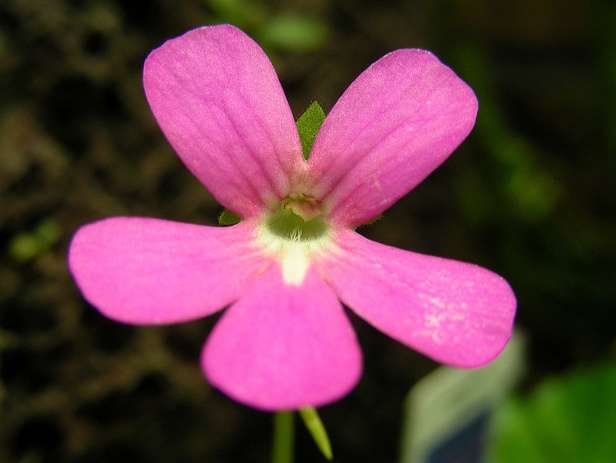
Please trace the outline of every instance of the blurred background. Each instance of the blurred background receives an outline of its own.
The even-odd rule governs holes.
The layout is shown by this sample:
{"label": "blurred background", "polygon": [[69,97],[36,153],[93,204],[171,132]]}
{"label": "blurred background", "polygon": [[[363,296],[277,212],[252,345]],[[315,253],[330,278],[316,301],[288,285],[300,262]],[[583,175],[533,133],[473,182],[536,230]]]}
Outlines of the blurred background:
{"label": "blurred background", "polygon": [[[66,270],[66,249],[78,225],[111,215],[140,215],[214,225],[221,209],[181,164],[165,140],[148,109],[141,85],[141,66],[147,53],[166,39],[203,24],[229,22],[239,26],[264,46],[278,71],[296,118],[316,98],[327,112],[347,85],[374,60],[397,47],[430,48],[472,86],[480,100],[479,119],[470,137],[445,164],[376,223],[361,230],[366,236],[398,247],[469,261],[491,268],[508,279],[519,297],[517,326],[525,332],[527,345],[526,373],[510,401],[501,425],[507,428],[507,416],[547,437],[526,446],[550,445],[531,455],[515,448],[523,438],[496,445],[495,461],[614,461],[601,456],[578,459],[569,447],[582,444],[593,450],[614,437],[596,430],[615,408],[614,385],[616,301],[616,181],[616,3],[607,1],[522,0],[515,2],[467,1],[247,0],[67,1],[1,0],[0,15],[0,461],[26,463],[67,462],[194,462],[269,461],[271,416],[232,402],[205,383],[197,363],[201,345],[217,317],[177,326],[150,328],[123,327],[102,317],[82,299]],[[395,462],[399,456],[404,399],[410,387],[438,365],[392,341],[352,316],[365,354],[365,372],[359,385],[346,399],[321,409],[338,461]],[[305,431],[297,426],[297,462],[322,461]],[[583,384],[563,399],[565,383],[581,376]]]}

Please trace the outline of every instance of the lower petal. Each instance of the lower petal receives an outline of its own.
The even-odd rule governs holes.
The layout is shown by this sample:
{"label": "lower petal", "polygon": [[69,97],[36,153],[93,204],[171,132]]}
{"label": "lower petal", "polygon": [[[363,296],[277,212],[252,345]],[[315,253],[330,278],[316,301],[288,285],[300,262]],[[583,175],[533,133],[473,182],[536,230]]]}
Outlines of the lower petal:
{"label": "lower petal", "polygon": [[460,367],[479,367],[494,359],[503,349],[511,335],[516,306],[516,299],[508,283],[493,272],[471,264],[413,253],[373,242],[352,231],[340,231],[338,242],[340,251],[323,263],[327,278],[342,301],[368,322],[386,334],[437,361]]}
{"label": "lower petal", "polygon": [[301,286],[284,284],[279,265],[274,265],[259,278],[242,298],[226,312],[214,329],[203,350],[202,363],[205,374],[212,384],[236,400],[257,408],[267,410],[296,409],[305,406],[315,406],[334,401],[346,394],[356,383],[361,373],[361,355],[354,332],[334,293],[313,271],[309,271]]}
{"label": "lower petal", "polygon": [[146,218],[115,217],[90,224],[80,228],[71,242],[69,254],[70,270],[85,298],[106,316],[121,322],[136,324],[159,324],[186,321],[207,315],[235,301],[244,288],[267,263],[250,245],[253,229],[252,225],[244,223],[231,227],[210,227]]}

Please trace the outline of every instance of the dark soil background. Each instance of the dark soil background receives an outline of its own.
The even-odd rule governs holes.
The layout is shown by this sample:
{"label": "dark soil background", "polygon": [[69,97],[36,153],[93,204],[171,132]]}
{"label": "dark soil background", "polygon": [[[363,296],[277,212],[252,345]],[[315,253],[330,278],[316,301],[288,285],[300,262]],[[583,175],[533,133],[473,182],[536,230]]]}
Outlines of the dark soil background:
{"label": "dark soil background", "polygon": [[[481,0],[394,2],[342,0],[65,1],[1,0],[0,15],[0,461],[26,463],[69,462],[268,462],[272,416],[235,404],[205,383],[198,365],[198,354],[214,318],[170,327],[138,328],[120,325],[103,318],[82,299],[66,271],[66,249],[72,233],[81,224],[112,215],[143,215],[213,225],[221,209],[176,158],[151,116],[141,88],[141,66],[147,53],[166,39],[205,23],[234,22],[265,46],[273,59],[296,117],[316,98],[327,111],[357,74],[384,53],[400,47],[430,48],[474,88],[480,100],[479,120],[471,136],[444,166],[363,233],[372,238],[403,248],[475,262],[497,271],[510,281],[519,298],[518,324],[529,340],[528,372],[522,391],[549,375],[616,358],[615,330],[616,274],[615,158],[616,136],[616,7],[614,2],[541,0],[512,2]],[[365,355],[365,373],[357,389],[342,401],[321,409],[339,462],[395,462],[398,455],[403,398],[411,385],[437,365],[401,346],[354,318]],[[298,427],[297,462],[321,461],[306,433]]]}

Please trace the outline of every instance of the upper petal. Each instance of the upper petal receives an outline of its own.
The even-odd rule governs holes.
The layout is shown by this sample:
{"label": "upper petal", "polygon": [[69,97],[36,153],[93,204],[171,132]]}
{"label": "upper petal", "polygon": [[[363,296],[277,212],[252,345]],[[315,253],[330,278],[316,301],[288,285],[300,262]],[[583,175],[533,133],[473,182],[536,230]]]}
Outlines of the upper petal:
{"label": "upper petal", "polygon": [[105,315],[118,321],[137,324],[156,324],[186,321],[204,316],[236,300],[245,286],[268,264],[251,246],[253,227],[245,222],[232,227],[209,227],[154,219],[117,217],[100,221],[81,227],[71,242],[69,253],[70,270],[85,298]]}
{"label": "upper petal", "polygon": [[305,406],[315,406],[336,400],[345,394],[356,384],[361,372],[361,355],[353,330],[334,293],[313,271],[309,271],[301,286],[288,285],[283,282],[280,266],[272,267],[258,279],[242,298],[227,311],[215,327],[205,346],[202,357],[203,369],[210,382],[236,400],[257,408],[268,410],[296,409]]}
{"label": "upper petal", "polygon": [[286,196],[289,186],[289,176],[296,164],[302,162],[301,146],[292,114],[274,69],[262,49],[248,36],[234,26],[220,25],[194,29],[177,38],[168,41],[151,53],[145,61],[143,80],[147,98],[155,117],[167,138],[185,164],[222,205],[246,217],[254,215],[269,201]]}
{"label": "upper petal", "polygon": [[459,367],[478,367],[489,362],[501,352],[511,335],[517,300],[507,282],[495,273],[475,265],[405,251],[371,241],[352,231],[340,231],[338,243],[341,250],[323,264],[328,280],[342,301],[363,318],[388,335],[438,361]]}
{"label": "upper petal", "polygon": [[317,136],[309,161],[313,184],[313,194],[319,199],[325,199],[336,221],[346,225],[354,226],[367,222],[379,214],[419,183],[447,158],[468,134],[473,127],[477,111],[477,100],[472,90],[449,68],[428,51],[404,48],[388,54],[370,66],[348,87],[327,117]]}

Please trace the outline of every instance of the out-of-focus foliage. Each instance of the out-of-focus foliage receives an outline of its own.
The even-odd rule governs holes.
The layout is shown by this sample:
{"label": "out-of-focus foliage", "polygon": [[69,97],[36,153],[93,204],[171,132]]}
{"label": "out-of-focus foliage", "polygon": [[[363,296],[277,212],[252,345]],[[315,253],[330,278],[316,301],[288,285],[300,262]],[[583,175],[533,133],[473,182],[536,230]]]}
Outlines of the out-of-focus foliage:
{"label": "out-of-focus foliage", "polygon": [[203,2],[215,12],[211,22],[215,23],[226,22],[231,23],[241,28],[248,33],[265,48],[295,52],[316,50],[324,45],[329,36],[329,26],[319,18],[310,14],[310,10],[295,8],[295,11],[286,11],[264,2],[257,2],[249,0],[206,0]]}
{"label": "out-of-focus foliage", "polygon": [[13,238],[9,245],[9,255],[17,261],[26,261],[34,258],[50,250],[53,245],[58,241],[60,233],[59,227],[54,221],[48,220],[37,225],[34,230],[27,232],[20,233]]}
{"label": "out-of-focus foliage", "polygon": [[616,441],[613,436],[616,425],[616,365],[608,365],[549,379],[539,385],[532,394],[510,399],[498,412],[493,419],[494,435],[489,461],[493,463],[544,462],[575,463],[579,462],[598,463],[605,463],[613,460],[616,455]]}
{"label": "out-of-focus foliage", "polygon": [[[130,459],[133,463],[181,461],[264,461],[270,453],[270,416],[237,405],[213,390],[203,379],[197,363],[200,349],[214,319],[170,327],[136,328],[107,321],[82,299],[68,275],[65,259],[68,242],[78,225],[112,215],[144,215],[196,223],[216,224],[220,208],[173,154],[147,108],[141,84],[141,66],[147,53],[166,39],[207,23],[234,22],[264,44],[271,55],[296,117],[315,99],[328,112],[342,91],[358,73],[383,54],[400,47],[429,47],[476,90],[480,103],[478,125],[470,137],[437,172],[362,233],[394,246],[476,262],[503,274],[515,288],[520,302],[518,323],[525,328],[529,343],[528,388],[552,373],[615,356],[614,324],[616,241],[615,187],[616,111],[616,7],[611,2],[574,0],[565,7],[556,0],[507,2],[473,1],[241,0],[54,0],[1,0],[0,9],[0,369],[0,461],[75,462],[84,463]],[[350,397],[320,411],[340,461],[394,461],[397,456],[403,399],[410,385],[435,367],[433,363],[395,343],[353,318],[365,355],[365,376]],[[298,461],[318,461],[319,454],[306,432],[298,432]]]}

